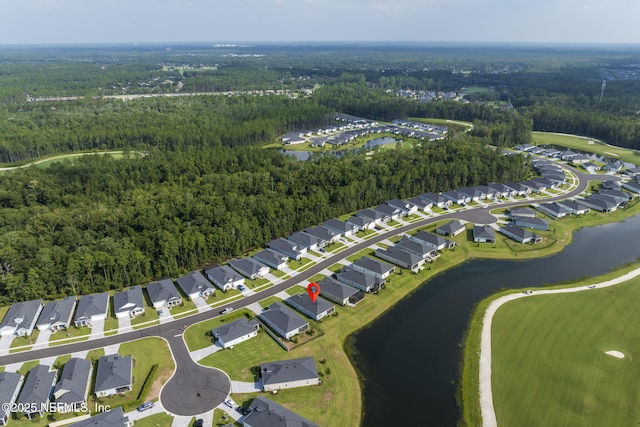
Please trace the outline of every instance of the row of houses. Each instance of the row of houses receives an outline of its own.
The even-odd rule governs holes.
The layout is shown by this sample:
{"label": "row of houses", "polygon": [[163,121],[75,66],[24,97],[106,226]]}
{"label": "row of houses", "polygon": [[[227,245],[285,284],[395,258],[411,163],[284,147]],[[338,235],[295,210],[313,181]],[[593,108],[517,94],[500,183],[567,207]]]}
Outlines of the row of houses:
{"label": "row of houses", "polygon": [[[102,356],[98,361],[96,371],[94,376],[92,362],[88,360],[79,358],[73,358],[66,362],[58,378],[58,372],[45,365],[37,365],[29,371],[26,377],[18,373],[8,372],[0,372],[0,399],[11,406],[15,403],[17,408],[24,408],[24,415],[31,419],[37,416],[41,417],[52,408],[57,412],[77,412],[86,411],[87,400],[93,375],[95,379],[93,390],[96,397],[104,397],[127,392],[132,390],[132,356],[123,356],[116,354]],[[0,425],[6,425],[11,414],[4,406],[0,411]]]}

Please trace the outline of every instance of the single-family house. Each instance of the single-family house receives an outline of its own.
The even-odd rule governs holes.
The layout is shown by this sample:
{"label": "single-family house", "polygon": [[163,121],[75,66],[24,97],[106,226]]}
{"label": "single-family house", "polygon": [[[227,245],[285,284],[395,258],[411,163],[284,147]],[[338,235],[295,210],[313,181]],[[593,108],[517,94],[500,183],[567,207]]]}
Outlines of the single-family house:
{"label": "single-family house", "polygon": [[620,190],[609,190],[603,189],[599,191],[597,193],[605,196],[610,197],[615,200],[619,204],[628,202],[632,197],[630,194]]}
{"label": "single-family house", "polygon": [[32,301],[15,302],[10,308],[0,324],[0,336],[7,336],[12,335],[19,336],[29,336],[31,335],[36,324],[36,322],[43,308],[43,304],[42,300],[30,300]]}
{"label": "single-family house", "polygon": [[368,209],[363,209],[356,212],[356,216],[364,218],[374,222],[376,224],[381,224],[389,219],[385,220],[385,215],[375,210],[366,208]]}
{"label": "single-family house", "polygon": [[129,427],[133,426],[133,422],[129,420],[128,416],[125,416],[122,406],[118,406],[107,411],[97,413],[97,414],[91,417],[70,425],[69,427]]}
{"label": "single-family house", "polygon": [[289,410],[265,397],[259,396],[252,401],[249,407],[251,411],[242,421],[244,427],[274,427],[274,420],[277,420],[277,426],[282,427],[296,426],[303,427],[319,427],[318,425]]}
{"label": "single-family house", "polygon": [[122,356],[118,354],[110,354],[99,358],[96,372],[94,392],[97,397],[112,396],[116,394],[121,394],[132,390],[132,356]]}
{"label": "single-family house", "polygon": [[602,170],[608,172],[620,172],[624,166],[624,165],[621,161],[617,160],[613,161],[611,161],[606,164],[602,167]]}
{"label": "single-family house", "polygon": [[348,223],[334,218],[335,219],[330,219],[322,223],[322,226],[338,234],[343,237],[348,237],[353,235],[360,229],[356,226]]}
{"label": "single-family house", "polygon": [[108,291],[103,293],[99,293],[82,296],[78,302],[74,319],[74,323],[76,327],[86,326],[91,327],[93,323],[102,320],[107,320],[109,297]]}
{"label": "single-family house", "polygon": [[581,154],[577,154],[570,159],[570,163],[573,165],[582,165],[590,161],[590,158],[586,156]]}
{"label": "single-family house", "polygon": [[592,196],[582,199],[577,199],[578,203],[600,212],[609,213],[617,210],[618,205],[619,204],[612,199],[600,198]]}
{"label": "single-family house", "polygon": [[383,280],[390,276],[395,271],[395,267],[386,263],[376,260],[366,256],[364,256],[355,261],[349,267],[355,270],[372,275],[378,279]]}
{"label": "single-family house", "polygon": [[387,201],[387,205],[395,209],[401,210],[401,216],[409,216],[414,214],[418,211],[418,206],[409,201],[405,201],[398,199],[392,199]]}
{"label": "single-family house", "polygon": [[547,189],[545,185],[531,180],[526,180],[528,181],[523,181],[521,184],[530,189],[531,193],[534,193],[539,194]]}
{"label": "single-family house", "polygon": [[233,259],[229,260],[228,265],[245,277],[251,280],[265,277],[269,272],[269,267],[262,264],[250,257],[246,257],[239,259]]}
{"label": "single-family house", "polygon": [[407,200],[409,202],[415,206],[416,206],[417,210],[417,211],[426,212],[430,212],[433,206],[433,203],[419,197],[415,197]]}
{"label": "single-family house", "polygon": [[516,241],[524,244],[527,243],[536,243],[541,241],[540,237],[520,227],[510,224],[503,227],[499,228],[499,232]]}
{"label": "single-family house", "polygon": [[562,174],[556,174],[550,173],[548,174],[543,174],[543,178],[544,178],[552,182],[552,184],[556,186],[551,188],[556,188],[560,186],[566,182],[566,176]]}
{"label": "single-family house", "polygon": [[[480,185],[480,186],[473,187],[481,193],[481,200],[482,198],[487,199],[495,199],[496,197],[496,191],[492,189],[487,185]],[[483,198],[482,196],[483,194],[484,196]]]}
{"label": "single-family house", "polygon": [[581,215],[588,214],[591,210],[587,207],[574,201],[568,200],[564,200],[556,202],[557,204],[562,206],[566,208],[572,214],[577,215]]}
{"label": "single-family house", "polygon": [[365,295],[364,292],[353,287],[340,282],[330,277],[326,277],[318,283],[320,290],[320,295],[328,299],[341,305],[349,305],[354,306],[363,299]]}
{"label": "single-family house", "polygon": [[536,148],[536,146],[528,144],[523,144],[516,147],[515,148],[520,151],[528,152]]}
{"label": "single-family house", "polygon": [[364,292],[377,292],[384,284],[384,282],[370,274],[347,267],[345,267],[338,273],[334,274],[335,278],[339,281],[360,290]]}
{"label": "single-family house", "polygon": [[408,236],[411,239],[417,241],[435,249],[439,251],[446,249],[451,249],[457,244],[454,242],[437,235],[423,231],[424,230],[419,230],[416,234]]}
{"label": "single-family house", "polygon": [[557,158],[561,152],[559,150],[551,148],[547,149],[546,149],[541,153],[544,155],[548,157],[550,157]]}
{"label": "single-family house", "polygon": [[509,188],[504,185],[500,183],[490,183],[487,185],[489,189],[493,191],[496,197],[496,198],[509,197],[516,195],[516,193],[513,189]]}
{"label": "single-family house", "polygon": [[396,248],[408,252],[413,253],[419,256],[428,262],[438,257],[439,256],[436,250],[432,247],[418,241],[411,239],[407,237],[404,237],[393,246]]}
{"label": "single-family house", "polygon": [[545,204],[541,204],[537,206],[537,209],[549,216],[555,219],[558,219],[570,215],[570,211],[564,206],[557,203],[547,203]]}
{"label": "single-family house", "polygon": [[264,363],[260,367],[260,373],[264,392],[268,391],[306,386],[319,384],[319,378],[314,359],[311,357],[303,358]]}
{"label": "single-family house", "polygon": [[558,188],[558,184],[551,181],[545,178],[539,177],[535,177],[530,180],[530,181],[543,185],[547,189],[554,189]]}
{"label": "single-family house", "polygon": [[376,224],[375,221],[369,218],[357,216],[353,216],[347,220],[347,223],[357,228],[358,231],[362,231],[375,229]]}
{"label": "single-family house", "polygon": [[56,409],[60,412],[80,412],[83,405],[86,405],[89,391],[92,369],[92,362],[88,360],[75,357],[65,363],[59,380],[55,386],[53,393],[54,400],[56,404]]}
{"label": "single-family house", "polygon": [[290,259],[295,260],[300,260],[307,251],[307,248],[294,242],[281,238],[277,238],[267,243],[266,246],[271,249],[289,257]]}
{"label": "single-family house", "polygon": [[236,288],[240,285],[244,285],[245,279],[228,265],[221,266],[211,266],[204,269],[204,272],[207,276],[217,287],[225,292]]}
{"label": "single-family house", "polygon": [[276,270],[283,270],[286,266],[287,261],[289,257],[288,256],[274,250],[267,248],[253,255],[253,258],[257,261],[270,267]]}
{"label": "single-family house", "polygon": [[492,227],[485,225],[474,225],[473,230],[473,238],[474,242],[479,243],[495,243],[496,239],[494,230]]}
{"label": "single-family house", "polygon": [[434,206],[440,208],[444,208],[450,206],[453,202],[441,195],[429,192],[422,194],[418,197],[430,203]]}
{"label": "single-family house", "polygon": [[633,193],[640,194],[640,183],[632,181],[629,181],[622,184],[622,187]]}
{"label": "single-family house", "polygon": [[509,210],[509,214],[511,218],[522,217],[535,218],[537,215],[536,211],[530,208],[512,208]]}
{"label": "single-family house", "polygon": [[50,367],[45,365],[38,365],[33,368],[28,373],[16,402],[18,408],[22,409],[24,414],[31,420],[38,414],[41,418],[47,411],[47,407],[50,401],[53,389],[56,379],[56,371],[50,371]]}
{"label": "single-family house", "polygon": [[397,208],[392,207],[386,204],[377,205],[373,210],[379,213],[383,216],[383,222],[387,222],[392,220],[396,220],[400,219],[403,215],[401,210]]}
{"label": "single-family house", "polygon": [[322,298],[317,298],[313,302],[306,292],[291,296],[283,301],[287,304],[313,320],[317,321],[335,312],[335,306]]}
{"label": "single-family house", "polygon": [[304,137],[301,132],[290,132],[286,134],[285,134],[281,139],[284,144],[287,145],[303,144],[306,141]]}
{"label": "single-family house", "polygon": [[549,225],[548,221],[539,218],[521,217],[514,217],[514,223],[516,226],[541,230],[549,230]]}
{"label": "single-family house", "polygon": [[528,187],[519,182],[510,182],[503,185],[515,191],[516,195],[521,196],[525,196],[531,193],[531,189]]}
{"label": "single-family house", "polygon": [[65,330],[69,328],[77,301],[76,296],[67,296],[61,300],[53,301],[46,304],[39,315],[36,325],[39,331],[50,330],[53,332],[60,330]]}
{"label": "single-family house", "polygon": [[182,304],[182,298],[173,282],[169,277],[158,281],[147,284],[146,289],[152,303],[155,309],[165,308],[169,309]]}
{"label": "single-family house", "polygon": [[309,329],[309,323],[290,309],[280,303],[276,302],[267,308],[256,317],[262,322],[267,325],[283,338],[289,339],[298,334],[304,332]]}
{"label": "single-family house", "polygon": [[466,229],[465,225],[458,221],[453,220],[439,226],[435,231],[436,233],[441,235],[453,237],[465,231]]}
{"label": "single-family house", "polygon": [[635,177],[640,176],[640,167],[635,167],[631,168],[624,170],[624,174],[631,177]]}
{"label": "single-family house", "polygon": [[379,249],[375,251],[375,255],[380,258],[390,262],[401,267],[409,269],[415,272],[419,271],[420,267],[425,263],[425,259],[413,253],[407,252],[393,246],[386,249]]}
{"label": "single-family house", "polygon": [[341,237],[338,233],[331,230],[322,226],[317,226],[315,227],[309,227],[304,230],[306,233],[314,236],[329,244],[336,242]]}
{"label": "single-family house", "polygon": [[569,161],[571,160],[579,154],[569,150],[567,150],[561,153],[560,154],[560,159],[564,161]]}
{"label": "single-family house", "polygon": [[287,239],[306,248],[311,251],[316,251],[326,245],[326,241],[319,238],[310,234],[298,231],[290,235]]}
{"label": "single-family house", "polygon": [[[5,405],[1,405],[0,410],[0,426],[6,426],[12,412],[10,411],[11,407],[16,401],[24,380],[24,376],[20,374],[11,372],[0,372],[0,401]],[[8,404],[8,407],[4,406]]]}
{"label": "single-family house", "polygon": [[249,320],[243,317],[229,323],[226,323],[219,327],[212,330],[211,333],[212,337],[224,348],[228,348],[257,336],[259,327],[259,323],[254,319]]}
{"label": "single-family house", "polygon": [[[481,195],[482,195],[480,191],[474,188],[464,187],[457,189],[458,193],[463,195],[468,199],[471,201],[478,202],[481,200]],[[486,194],[482,198],[482,199],[486,198]]]}
{"label": "single-family house", "polygon": [[453,190],[449,190],[449,191],[444,192],[443,191],[442,196],[453,203],[460,205],[465,205],[465,204],[470,202],[472,198],[470,198],[465,195]]}
{"label": "single-family house", "polygon": [[183,276],[177,278],[176,281],[178,285],[185,295],[186,295],[192,300],[195,298],[200,297],[205,299],[214,294],[215,290],[211,283],[208,281],[200,271],[194,270]]}
{"label": "single-family house", "polygon": [[145,308],[144,299],[141,286],[131,286],[125,290],[115,293],[113,297],[114,308],[115,314],[117,318],[123,318],[128,317],[132,318],[144,313]]}
{"label": "single-family house", "polygon": [[601,184],[601,189],[610,190],[620,190],[620,183],[616,181],[610,180],[603,180]]}

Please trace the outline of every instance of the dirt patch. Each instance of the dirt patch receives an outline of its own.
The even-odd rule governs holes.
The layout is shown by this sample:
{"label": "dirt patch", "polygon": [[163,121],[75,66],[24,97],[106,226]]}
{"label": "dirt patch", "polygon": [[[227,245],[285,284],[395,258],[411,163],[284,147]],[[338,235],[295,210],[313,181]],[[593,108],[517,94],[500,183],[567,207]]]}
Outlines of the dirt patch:
{"label": "dirt patch", "polygon": [[145,400],[152,400],[159,399],[160,392],[164,384],[172,377],[173,371],[169,371],[164,373],[156,378],[155,379]]}

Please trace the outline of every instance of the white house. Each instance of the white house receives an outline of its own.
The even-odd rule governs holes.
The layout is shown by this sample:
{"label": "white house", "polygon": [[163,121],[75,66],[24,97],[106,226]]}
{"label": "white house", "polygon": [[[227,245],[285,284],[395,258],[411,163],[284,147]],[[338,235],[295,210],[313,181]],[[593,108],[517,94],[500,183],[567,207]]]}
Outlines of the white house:
{"label": "white house", "polygon": [[319,379],[314,359],[310,357],[297,359],[272,362],[262,364],[260,368],[260,374],[262,379],[263,391],[268,391],[314,385],[319,385]]}
{"label": "white house", "polygon": [[248,320],[245,318],[241,318],[223,325],[211,331],[212,335],[223,348],[228,348],[257,336],[259,327],[259,323],[255,320]]}

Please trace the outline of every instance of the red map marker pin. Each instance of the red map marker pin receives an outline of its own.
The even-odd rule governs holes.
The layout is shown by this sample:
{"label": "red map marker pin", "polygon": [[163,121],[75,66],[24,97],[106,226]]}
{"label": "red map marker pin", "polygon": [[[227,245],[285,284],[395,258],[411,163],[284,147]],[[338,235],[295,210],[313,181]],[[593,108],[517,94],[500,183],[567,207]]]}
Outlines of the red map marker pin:
{"label": "red map marker pin", "polygon": [[307,292],[313,304],[314,303],[315,303],[318,296],[320,292],[320,288],[318,284],[314,282],[311,282],[307,287]]}

